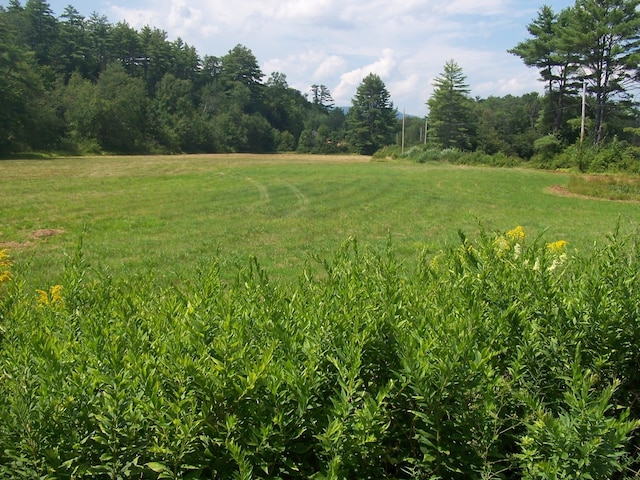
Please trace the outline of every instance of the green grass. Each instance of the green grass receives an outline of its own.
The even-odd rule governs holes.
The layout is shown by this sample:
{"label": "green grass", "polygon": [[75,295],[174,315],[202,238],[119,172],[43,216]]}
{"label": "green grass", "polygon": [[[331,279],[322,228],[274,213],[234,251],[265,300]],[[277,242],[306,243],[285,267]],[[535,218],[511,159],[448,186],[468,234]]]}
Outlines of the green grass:
{"label": "green grass", "polygon": [[636,202],[640,201],[640,177],[603,175],[574,175],[569,178],[568,187],[568,191],[574,194],[606,199],[611,200],[631,201]]}
{"label": "green grass", "polygon": [[[377,246],[391,240],[400,255],[412,262],[423,248],[436,252],[445,244],[456,242],[458,228],[473,235],[481,221],[488,230],[506,230],[522,224],[529,237],[544,233],[549,240],[566,239],[571,248],[586,249],[595,241],[601,241],[620,219],[623,230],[636,232],[640,218],[638,205],[559,196],[549,190],[554,185],[567,185],[567,175],[520,169],[497,169],[394,162],[371,162],[364,157],[277,156],[226,155],[211,156],[61,158],[52,160],[13,160],[0,162],[0,248],[7,248],[18,268],[28,263],[30,282],[52,284],[61,273],[67,256],[72,255],[81,237],[85,256],[93,266],[124,277],[152,270],[158,279],[186,272],[218,255],[227,261],[230,273],[254,254],[273,276],[290,279],[300,274],[306,264],[314,266],[313,256],[328,257],[351,235],[362,244]],[[61,234],[35,239],[33,233],[43,229],[64,230]]]}

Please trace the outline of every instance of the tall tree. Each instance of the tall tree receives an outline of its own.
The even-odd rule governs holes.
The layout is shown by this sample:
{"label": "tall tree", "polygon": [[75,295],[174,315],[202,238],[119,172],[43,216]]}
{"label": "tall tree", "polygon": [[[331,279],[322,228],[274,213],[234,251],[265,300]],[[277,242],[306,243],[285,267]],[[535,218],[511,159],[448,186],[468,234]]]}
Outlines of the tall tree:
{"label": "tall tree", "polygon": [[99,76],[100,72],[104,70],[111,59],[112,43],[111,33],[112,27],[106,16],[94,12],[90,16],[86,24],[91,47],[91,62],[93,65],[90,77],[95,81]]}
{"label": "tall tree", "polygon": [[127,22],[121,21],[112,27],[110,35],[111,39],[111,49],[114,59],[118,59],[128,73],[133,76],[142,76],[146,58],[142,48],[140,36]]}
{"label": "tall tree", "polygon": [[562,125],[565,109],[565,98],[569,91],[571,73],[577,69],[576,55],[573,47],[566,37],[565,33],[571,20],[572,13],[571,9],[565,9],[560,14],[556,14],[549,5],[544,5],[540,10],[536,19],[526,27],[532,37],[521,42],[509,52],[522,58],[526,66],[537,67],[540,72],[540,79],[546,83],[548,103],[547,115],[550,119],[552,132],[557,134]]}
{"label": "tall tree", "polygon": [[298,138],[304,127],[304,108],[305,100],[299,91],[289,87],[284,73],[277,72],[273,72],[268,79],[265,85],[264,104],[264,116],[274,128],[281,132],[288,131],[293,137]]}
{"label": "tall tree", "polygon": [[52,54],[52,49],[58,40],[58,22],[54,16],[49,3],[41,0],[28,0],[24,9],[28,27],[27,34],[29,46],[34,51],[36,59],[41,65],[52,65],[56,60]]}
{"label": "tall tree", "polygon": [[331,109],[334,105],[334,101],[331,94],[329,89],[325,85],[321,84],[313,84],[311,87],[312,103],[321,107],[325,109]]}
{"label": "tall tree", "polygon": [[567,30],[567,34],[578,53],[582,74],[595,98],[594,144],[598,144],[605,139],[605,122],[610,101],[616,97],[624,97],[632,83],[637,82],[638,72],[638,53],[640,46],[640,13],[638,9],[640,0],[577,0],[573,13],[572,28]]}
{"label": "tall tree", "polygon": [[221,58],[221,66],[220,77],[228,90],[238,90],[234,84],[239,84],[247,88],[250,95],[249,99],[249,104],[254,106],[248,110],[254,111],[261,101],[263,84],[262,79],[264,75],[259,66],[256,58],[250,49],[242,45],[237,45]]}
{"label": "tall tree", "polygon": [[[0,15],[0,153],[6,153],[18,150],[28,145],[29,131],[34,129],[33,122],[34,118],[33,114],[34,106],[32,100],[41,94],[42,86],[32,60],[33,54],[20,45],[16,44],[13,32],[4,15]],[[35,125],[36,133],[39,127]]]}
{"label": "tall tree", "polygon": [[158,82],[163,78],[166,73],[170,72],[173,61],[171,44],[167,40],[167,33],[157,28],[151,28],[146,26],[140,31],[141,44],[143,52],[143,65],[144,77],[149,93],[155,94]]}
{"label": "tall tree", "polygon": [[352,102],[352,106],[347,116],[348,139],[355,150],[362,154],[370,155],[382,147],[393,142],[393,137],[396,131],[396,111],[385,84],[377,74],[371,73],[361,81]]}
{"label": "tall tree", "polygon": [[437,142],[444,148],[470,149],[471,145],[473,127],[472,112],[472,106],[473,102],[469,96],[470,90],[461,67],[453,60],[449,60],[444,67],[444,72],[434,80],[435,89],[427,104],[430,110],[429,117],[430,131],[435,134]]}
{"label": "tall tree", "polygon": [[121,65],[117,63],[111,63],[101,74],[93,92],[96,114],[92,123],[93,132],[97,141],[104,150],[114,152],[131,153],[144,150],[143,144],[147,126],[147,117],[148,100],[145,94],[144,84],[141,79],[133,78],[126,73]]}
{"label": "tall tree", "polygon": [[91,56],[90,49],[90,40],[87,32],[85,19],[73,6],[68,5],[61,16],[59,41],[56,53],[59,57],[59,70],[65,77],[67,81],[74,71],[79,71],[84,75],[88,75],[90,67],[89,60]]}

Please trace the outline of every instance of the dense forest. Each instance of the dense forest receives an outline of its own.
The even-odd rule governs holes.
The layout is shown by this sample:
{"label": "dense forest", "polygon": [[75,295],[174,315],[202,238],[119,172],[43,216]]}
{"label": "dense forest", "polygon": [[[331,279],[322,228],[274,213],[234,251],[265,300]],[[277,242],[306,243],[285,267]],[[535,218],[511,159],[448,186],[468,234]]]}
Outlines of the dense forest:
{"label": "dense forest", "polygon": [[[402,126],[385,85],[375,74],[364,79],[349,109],[336,107],[327,86],[312,84],[306,93],[289,87],[285,73],[275,71],[266,76],[249,47],[240,44],[221,56],[203,55],[179,38],[171,41],[167,32],[148,25],[138,31],[125,22],[112,23],[104,16],[94,12],[86,19],[71,4],[57,17],[47,2],[40,0],[10,0],[0,11],[0,155],[33,151],[73,153],[191,153],[296,151],[308,153],[356,152],[370,154],[384,145],[402,143],[406,145],[497,154],[525,160],[536,159],[541,162],[584,143],[598,148],[613,143],[626,149],[637,141],[638,113],[630,91],[638,85],[637,63],[632,67],[637,52],[640,24],[636,1],[606,0],[577,0],[576,6],[557,13],[545,6],[527,28],[531,36],[510,50],[528,65],[538,69],[547,89],[544,96],[535,92],[519,96],[472,98],[463,71],[452,59],[434,83],[434,93],[428,101],[429,118],[408,117]],[[383,112],[361,111],[371,90],[378,96]],[[591,16],[584,13],[597,13],[603,24],[591,25]],[[600,37],[586,38],[591,31],[600,32]],[[592,45],[602,45],[604,50],[594,53]]]}

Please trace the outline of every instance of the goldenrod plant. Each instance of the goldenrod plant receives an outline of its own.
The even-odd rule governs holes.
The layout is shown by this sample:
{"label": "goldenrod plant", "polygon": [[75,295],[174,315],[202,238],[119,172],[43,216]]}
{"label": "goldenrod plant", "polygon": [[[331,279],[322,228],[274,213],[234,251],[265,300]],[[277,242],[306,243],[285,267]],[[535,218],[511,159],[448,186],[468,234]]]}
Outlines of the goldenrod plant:
{"label": "goldenrod plant", "polygon": [[[518,227],[502,232],[481,232],[435,254],[426,248],[416,267],[399,261],[391,241],[381,249],[367,248],[350,238],[331,258],[317,258],[323,270],[304,270],[296,284],[274,282],[254,257],[232,282],[221,277],[223,258],[212,258],[171,285],[158,285],[153,276],[111,277],[91,268],[79,247],[61,280],[53,279],[36,296],[8,288],[0,341],[0,477],[8,479],[41,478],[265,478],[359,478],[534,479],[633,478],[640,467],[638,456],[640,307],[640,256],[635,238],[614,233],[608,242],[581,253],[561,240],[550,243]],[[9,268],[5,252],[1,272]]]}

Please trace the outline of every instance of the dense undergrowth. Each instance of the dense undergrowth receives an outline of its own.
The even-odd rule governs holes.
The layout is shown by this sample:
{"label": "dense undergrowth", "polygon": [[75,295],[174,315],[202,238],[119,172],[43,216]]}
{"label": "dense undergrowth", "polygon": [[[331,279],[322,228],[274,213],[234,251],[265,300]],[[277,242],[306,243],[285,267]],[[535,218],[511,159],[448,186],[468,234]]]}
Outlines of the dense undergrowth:
{"label": "dense undergrowth", "polygon": [[374,478],[638,478],[640,373],[640,257],[636,241],[616,235],[590,252],[573,252],[563,241],[546,244],[517,228],[503,234],[482,234],[434,256],[425,254],[415,270],[395,258],[391,247],[378,253],[349,240],[324,267],[323,276],[302,275],[296,287],[274,284],[254,260],[233,284],[224,285],[216,260],[170,288],[154,286],[153,277],[125,279],[103,277],[84,263],[81,248],[61,280],[36,292],[24,290],[15,265],[13,278],[5,255],[0,266],[0,477],[5,478]]}
{"label": "dense undergrowth", "polygon": [[640,175],[640,148],[623,141],[615,140],[607,144],[599,146],[584,146],[574,145],[564,146],[556,137],[548,135],[536,141],[535,154],[530,158],[525,160],[515,155],[511,155],[500,152],[490,154],[480,151],[463,151],[453,148],[443,149],[426,145],[420,145],[409,148],[403,153],[400,147],[396,146],[384,147],[374,154],[374,158],[382,159],[387,158],[397,159],[402,158],[421,163],[436,161],[444,161],[452,164],[481,165],[500,167],[514,167],[521,166],[549,170],[570,170],[586,173],[607,173]]}
{"label": "dense undergrowth", "polygon": [[569,182],[567,188],[569,192],[576,194],[613,200],[640,201],[640,177],[602,175],[592,176],[580,176],[574,175],[569,178]]}

